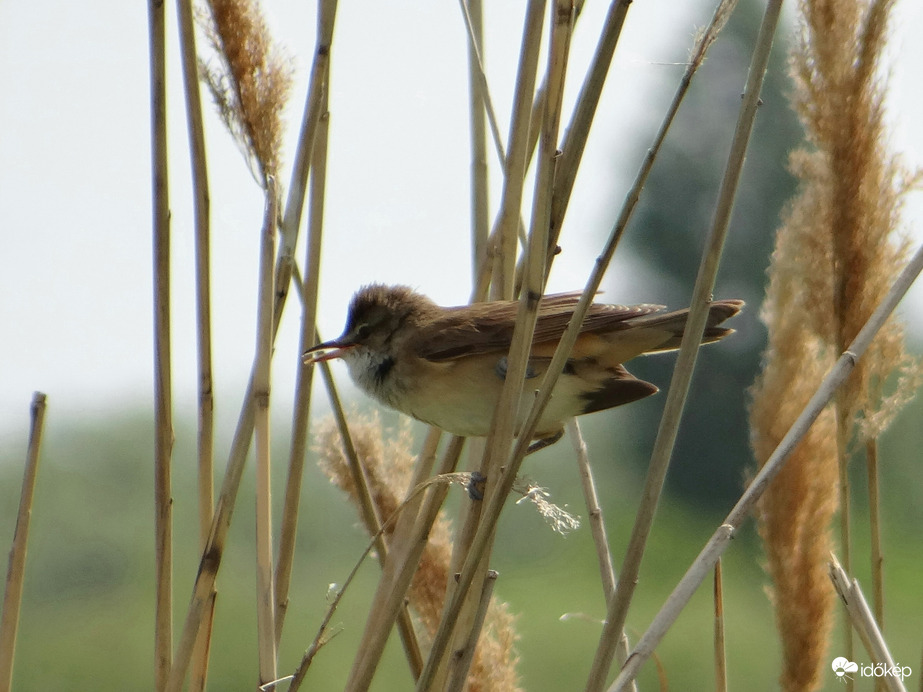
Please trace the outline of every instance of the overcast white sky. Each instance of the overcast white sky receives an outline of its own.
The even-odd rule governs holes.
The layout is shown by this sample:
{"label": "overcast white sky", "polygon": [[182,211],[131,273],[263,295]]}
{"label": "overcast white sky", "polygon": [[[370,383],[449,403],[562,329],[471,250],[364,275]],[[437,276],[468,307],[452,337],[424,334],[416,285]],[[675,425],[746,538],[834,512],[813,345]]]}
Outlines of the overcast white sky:
{"label": "overcast white sky", "polygon": [[[9,0],[0,4],[0,325],[0,434],[25,427],[32,391],[46,391],[54,418],[150,407],[152,384],[151,247],[146,3],[103,0],[81,2]],[[467,87],[466,44],[457,1],[340,3],[334,44],[331,102],[332,120],[320,325],[325,335],[339,334],[348,298],[358,285],[372,281],[413,284],[444,304],[464,303],[469,293]],[[653,128],[664,108],[648,101],[651,82],[682,73],[673,63],[683,59],[695,28],[707,22],[712,3],[634,2],[569,212],[566,251],[556,262],[551,290],[582,288],[610,218],[611,200],[624,197],[625,181],[612,178],[615,162],[635,149],[624,133],[647,107]],[[262,199],[235,147],[210,114],[207,133],[212,184],[214,337],[219,419],[234,420],[254,349],[256,263]],[[180,411],[195,401],[192,220],[173,3],[168,3],[171,35],[170,58],[171,203],[173,215],[174,391]],[[892,44],[894,145],[914,166],[923,163],[923,105],[918,79],[923,60],[923,8],[913,0],[900,0]],[[314,3],[297,0],[267,0],[270,28],[294,59],[296,84],[289,115],[293,143],[302,105],[314,39]],[[521,28],[521,3],[489,3],[487,49],[491,86],[505,134]],[[274,394],[287,407],[297,344],[296,307],[293,300],[277,348]],[[589,2],[579,25],[571,60],[571,75],[580,75],[593,50],[605,3]],[[913,201],[907,220],[918,233],[923,227],[923,204]],[[568,104],[572,102],[580,81],[576,76],[569,83]]]}

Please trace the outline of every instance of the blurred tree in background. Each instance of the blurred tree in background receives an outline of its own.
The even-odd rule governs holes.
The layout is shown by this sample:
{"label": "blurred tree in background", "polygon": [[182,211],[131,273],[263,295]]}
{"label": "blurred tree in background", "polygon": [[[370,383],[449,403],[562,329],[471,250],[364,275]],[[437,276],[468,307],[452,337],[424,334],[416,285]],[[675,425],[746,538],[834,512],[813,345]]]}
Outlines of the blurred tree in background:
{"label": "blurred tree in background", "polygon": [[[736,200],[730,233],[716,288],[716,298],[742,298],[748,303],[745,312],[730,325],[740,331],[720,346],[702,349],[667,481],[669,490],[696,503],[722,508],[738,498],[746,469],[751,465],[746,412],[747,390],[757,373],[766,333],[758,318],[772,242],[781,209],[794,190],[794,182],[786,168],[788,152],[799,142],[800,128],[787,102],[787,31],[778,35],[763,90],[761,106]],[[737,118],[750,55],[762,12],[757,3],[747,0],[739,5],[695,80],[653,169],[622,247],[641,265],[645,294],[631,296],[631,301],[657,302],[676,308],[688,305]],[[620,435],[620,444],[634,445],[638,457],[646,459],[653,444],[663,403],[662,395],[658,406],[645,408],[651,417],[630,441]],[[671,372],[662,358],[641,358],[631,362],[631,373],[666,388]],[[664,90],[675,90],[675,78],[664,82]],[[632,160],[641,161],[644,150],[639,148]],[[639,146],[648,144],[639,136]]]}

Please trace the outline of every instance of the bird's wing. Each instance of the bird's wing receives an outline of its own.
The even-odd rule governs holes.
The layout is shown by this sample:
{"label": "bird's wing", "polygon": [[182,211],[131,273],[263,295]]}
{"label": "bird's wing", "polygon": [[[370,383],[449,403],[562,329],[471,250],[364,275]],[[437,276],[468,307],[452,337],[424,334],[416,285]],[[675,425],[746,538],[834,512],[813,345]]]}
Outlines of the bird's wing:
{"label": "bird's wing", "polygon": [[[422,330],[413,347],[418,355],[432,361],[443,361],[476,354],[508,351],[518,310],[519,301],[498,301],[450,309],[446,316]],[[540,300],[533,344],[557,343],[566,328],[580,297],[580,292],[547,295]],[[646,304],[630,306],[594,304],[590,307],[580,333],[617,330],[627,320],[661,310],[663,306]],[[466,316],[462,321],[457,318],[460,313]]]}

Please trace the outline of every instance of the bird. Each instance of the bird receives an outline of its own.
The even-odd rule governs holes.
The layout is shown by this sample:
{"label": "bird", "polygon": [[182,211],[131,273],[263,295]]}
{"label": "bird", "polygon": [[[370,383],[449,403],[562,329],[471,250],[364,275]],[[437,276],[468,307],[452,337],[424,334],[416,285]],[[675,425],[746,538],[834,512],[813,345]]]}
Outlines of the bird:
{"label": "bird", "polygon": [[[305,364],[342,358],[355,384],[376,401],[459,437],[486,437],[490,431],[496,405],[507,374],[509,352],[519,304],[515,299],[486,302],[443,308],[423,294],[403,285],[370,284],[359,289],[351,300],[343,335],[315,345],[302,354]],[[563,434],[565,423],[571,418],[631,403],[656,393],[659,388],[630,374],[623,364],[638,355],[676,350],[680,345],[689,309],[663,313],[665,306],[653,304],[616,305],[591,303],[572,351],[562,370],[528,447],[530,453],[556,442]],[[515,418],[515,433],[519,434],[550,361],[581,297],[581,291],[545,295],[538,300],[537,317],[526,373],[526,382]],[[716,342],[735,332],[720,325],[743,309],[743,300],[717,300],[710,303],[702,344]]]}

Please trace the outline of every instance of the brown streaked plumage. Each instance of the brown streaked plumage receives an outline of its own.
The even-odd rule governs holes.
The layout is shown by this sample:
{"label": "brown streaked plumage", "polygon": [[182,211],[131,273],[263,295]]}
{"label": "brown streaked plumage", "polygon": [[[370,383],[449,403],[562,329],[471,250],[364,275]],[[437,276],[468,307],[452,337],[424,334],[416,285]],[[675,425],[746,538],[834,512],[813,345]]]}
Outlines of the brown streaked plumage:
{"label": "brown streaked plumage", "polygon": [[[506,362],[518,308],[517,301],[500,301],[444,308],[408,287],[373,284],[360,289],[352,299],[343,336],[317,345],[303,354],[307,363],[343,357],[356,384],[371,396],[386,405],[454,434],[469,436],[487,436],[506,373]],[[689,310],[662,313],[664,306],[647,304],[629,306],[592,304],[575,345],[540,420],[535,437],[546,445],[560,437],[565,422],[572,417],[630,403],[657,392],[657,386],[633,377],[621,364],[638,355],[678,349]],[[544,296],[540,301],[527,378],[538,386],[581,295],[577,292]],[[711,303],[702,343],[716,342],[734,331],[718,326],[741,310],[743,301],[724,300]],[[527,385],[518,409],[517,424],[522,426],[534,396]]]}

